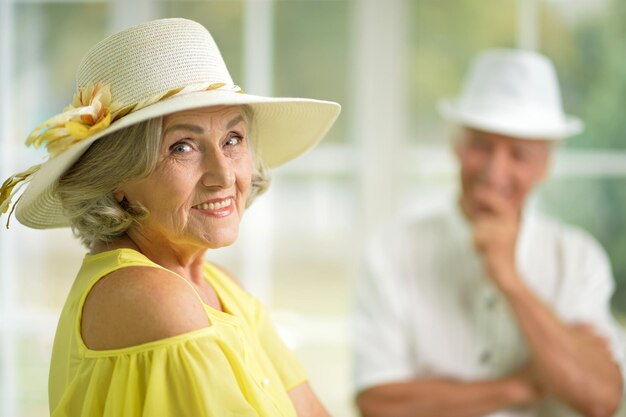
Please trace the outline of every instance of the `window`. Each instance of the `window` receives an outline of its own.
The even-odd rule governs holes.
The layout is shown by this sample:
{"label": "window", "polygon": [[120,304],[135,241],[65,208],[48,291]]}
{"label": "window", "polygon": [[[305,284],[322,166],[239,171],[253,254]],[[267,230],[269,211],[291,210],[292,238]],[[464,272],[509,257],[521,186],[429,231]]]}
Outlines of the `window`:
{"label": "window", "polygon": [[542,195],[547,210],[570,222],[581,226],[592,233],[601,243],[609,254],[617,284],[613,305],[614,312],[622,321],[626,315],[626,238],[623,233],[626,219],[626,127],[622,117],[626,99],[626,63],[616,51],[624,49],[626,32],[623,23],[626,16],[626,4],[618,1],[594,2],[568,2],[555,0],[542,4],[540,12],[541,50],[553,58],[562,82],[567,110],[581,117],[585,123],[585,131],[579,136],[567,141],[562,152],[570,157],[559,162],[556,179],[547,184]]}
{"label": "window", "polygon": [[[237,244],[208,254],[208,258],[227,267],[271,309],[279,330],[305,363],[316,391],[334,416],[357,416],[352,406],[348,316],[351,302],[350,287],[357,270],[360,244],[371,229],[391,212],[406,207],[424,209],[450,198],[455,192],[456,168],[449,150],[446,127],[436,111],[436,100],[456,94],[471,58],[485,47],[533,46],[553,59],[560,76],[566,110],[586,120],[586,133],[567,142],[557,154],[554,177],[541,190],[539,201],[549,211],[592,232],[609,252],[618,284],[613,309],[626,316],[626,191],[626,125],[620,122],[626,103],[626,64],[623,58],[625,5],[618,0],[593,1],[559,0],[480,0],[425,0],[364,1],[354,0],[140,0],[132,3],[121,0],[54,1],[50,0],[8,0],[0,3],[0,82],[4,87],[0,96],[0,171],[4,178],[42,160],[46,154],[21,145],[32,128],[65,107],[73,99],[75,69],[86,50],[112,31],[150,18],[187,17],[203,23],[215,37],[235,82],[247,92],[280,96],[300,96],[339,101],[343,107],[342,116],[321,145],[303,157],[275,170],[269,193],[258,200],[246,215]],[[69,230],[34,231],[13,220],[9,231],[0,231],[0,415],[28,417],[47,414],[47,374],[56,321],[84,252]]]}

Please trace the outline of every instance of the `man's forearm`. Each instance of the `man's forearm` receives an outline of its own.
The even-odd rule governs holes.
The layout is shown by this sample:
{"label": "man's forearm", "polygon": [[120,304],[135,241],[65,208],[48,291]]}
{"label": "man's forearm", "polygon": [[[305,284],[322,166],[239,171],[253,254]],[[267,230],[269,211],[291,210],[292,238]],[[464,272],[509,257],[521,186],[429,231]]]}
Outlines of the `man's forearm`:
{"label": "man's forearm", "polygon": [[609,352],[597,343],[591,343],[572,327],[561,322],[547,306],[519,280],[511,280],[509,285],[500,287],[511,307],[530,346],[538,380],[546,391],[572,406],[586,416],[598,417],[611,416],[615,411],[621,398],[622,380],[619,369],[612,359]]}
{"label": "man's forearm", "polygon": [[357,398],[357,403],[364,417],[479,417],[494,411],[530,404],[536,401],[538,394],[534,387],[523,377],[517,375],[506,378],[495,380],[476,382],[464,382],[442,379],[413,381],[409,382],[389,384],[371,388],[360,393]]}

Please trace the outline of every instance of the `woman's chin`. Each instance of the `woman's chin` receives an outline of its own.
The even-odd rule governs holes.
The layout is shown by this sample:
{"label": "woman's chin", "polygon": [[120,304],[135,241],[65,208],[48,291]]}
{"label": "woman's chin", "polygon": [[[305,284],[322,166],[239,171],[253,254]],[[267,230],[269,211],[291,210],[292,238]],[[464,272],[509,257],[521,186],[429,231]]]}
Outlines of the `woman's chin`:
{"label": "woman's chin", "polygon": [[236,231],[230,231],[226,233],[217,233],[207,237],[203,239],[204,246],[208,249],[216,249],[230,246],[235,243],[238,237],[238,230]]}
{"label": "woman's chin", "polygon": [[232,240],[234,241],[227,242],[223,242],[215,243],[211,242],[211,243],[206,245],[206,248],[209,249],[218,249],[230,246],[237,240]]}

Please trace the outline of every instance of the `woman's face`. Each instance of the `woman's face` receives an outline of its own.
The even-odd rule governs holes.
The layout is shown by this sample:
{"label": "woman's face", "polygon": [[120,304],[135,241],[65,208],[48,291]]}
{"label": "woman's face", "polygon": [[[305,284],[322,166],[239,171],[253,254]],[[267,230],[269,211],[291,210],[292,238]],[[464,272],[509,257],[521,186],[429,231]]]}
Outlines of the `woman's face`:
{"label": "woman's face", "polygon": [[250,191],[253,164],[248,142],[247,129],[239,107],[218,106],[184,111],[166,116],[163,120],[161,145],[155,169],[149,177],[122,187],[115,193],[118,201],[123,197],[132,205],[142,205],[151,213],[140,227],[133,228],[128,232],[140,234],[152,244],[177,245],[205,248],[216,248],[230,245],[236,240],[247,197]]}

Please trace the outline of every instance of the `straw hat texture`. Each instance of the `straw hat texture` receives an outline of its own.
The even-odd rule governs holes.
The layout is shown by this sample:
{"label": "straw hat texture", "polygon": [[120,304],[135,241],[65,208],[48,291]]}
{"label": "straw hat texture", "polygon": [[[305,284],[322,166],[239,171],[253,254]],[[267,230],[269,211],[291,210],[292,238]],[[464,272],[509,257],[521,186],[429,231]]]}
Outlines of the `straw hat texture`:
{"label": "straw hat texture", "polygon": [[248,105],[253,109],[254,117],[251,133],[255,140],[257,152],[267,167],[276,167],[300,155],[315,146],[329,130],[340,112],[340,105],[333,102],[300,98],[271,98],[247,94],[234,84],[217,46],[210,34],[203,26],[191,20],[175,18],[151,21],[114,34],[94,46],[83,58],[77,72],[77,93],[71,106],[34,130],[26,144],[47,146],[50,156],[45,163],[12,177],[4,183],[0,198],[1,208],[6,212],[18,185],[28,184],[16,205],[16,218],[24,225],[39,229],[69,226],[60,202],[53,192],[60,176],[96,141],[111,133],[149,119],[189,109],[220,105]]}

